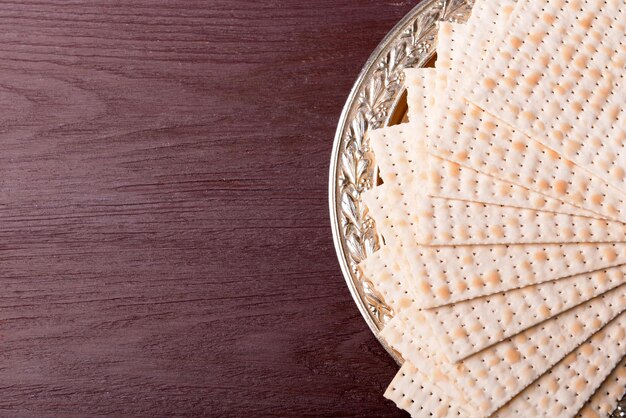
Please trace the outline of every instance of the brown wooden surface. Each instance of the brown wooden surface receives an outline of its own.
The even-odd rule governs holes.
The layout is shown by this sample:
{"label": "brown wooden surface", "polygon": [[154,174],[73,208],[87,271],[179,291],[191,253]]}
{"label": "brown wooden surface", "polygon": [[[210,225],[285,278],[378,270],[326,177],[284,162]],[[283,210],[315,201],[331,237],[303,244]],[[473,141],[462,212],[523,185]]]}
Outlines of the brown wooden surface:
{"label": "brown wooden surface", "polygon": [[363,63],[382,37],[417,2],[392,0],[178,1],[84,1],[0,1],[0,321],[0,416],[161,416],[184,415],[235,416],[401,416],[381,395],[397,368],[371,334],[353,302],[339,270],[331,238],[327,204],[327,174],[333,135],[344,101]]}

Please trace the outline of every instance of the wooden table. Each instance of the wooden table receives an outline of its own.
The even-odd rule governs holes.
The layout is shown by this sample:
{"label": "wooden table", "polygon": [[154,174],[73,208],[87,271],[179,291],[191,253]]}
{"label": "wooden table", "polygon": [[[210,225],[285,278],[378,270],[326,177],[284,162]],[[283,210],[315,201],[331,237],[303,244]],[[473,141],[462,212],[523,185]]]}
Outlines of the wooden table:
{"label": "wooden table", "polygon": [[162,416],[185,415],[234,416],[403,416],[381,395],[398,368],[368,330],[351,298],[339,268],[332,243],[327,205],[327,176],[333,135],[343,103],[363,63],[382,37],[417,2],[393,0],[244,1],[234,0],[32,1],[0,1],[0,285],[0,416]]}

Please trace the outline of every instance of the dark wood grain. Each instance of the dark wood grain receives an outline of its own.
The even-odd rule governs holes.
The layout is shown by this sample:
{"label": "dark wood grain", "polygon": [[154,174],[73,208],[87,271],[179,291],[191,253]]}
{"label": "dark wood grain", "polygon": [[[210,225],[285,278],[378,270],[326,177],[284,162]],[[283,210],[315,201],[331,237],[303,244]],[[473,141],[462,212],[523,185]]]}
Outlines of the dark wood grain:
{"label": "dark wood grain", "polygon": [[343,103],[364,61],[383,36],[417,2],[393,0],[175,1],[128,1],[32,0],[0,2],[0,369],[0,416],[186,416],[392,416],[400,413],[381,395],[397,368],[371,334],[355,306],[341,276],[332,243],[327,208],[327,174],[333,135]]}

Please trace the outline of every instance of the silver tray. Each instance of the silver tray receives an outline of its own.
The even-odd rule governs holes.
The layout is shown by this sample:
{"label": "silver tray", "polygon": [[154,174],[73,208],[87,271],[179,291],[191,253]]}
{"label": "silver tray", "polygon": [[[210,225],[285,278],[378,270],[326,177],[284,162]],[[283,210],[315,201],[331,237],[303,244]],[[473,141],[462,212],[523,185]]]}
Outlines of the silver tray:
{"label": "silver tray", "polygon": [[[400,355],[389,347],[379,336],[379,331],[395,315],[380,294],[375,291],[371,283],[357,268],[358,263],[377,250],[380,244],[375,224],[369,216],[361,199],[362,193],[376,184],[377,174],[368,139],[368,131],[399,123],[404,120],[407,108],[403,72],[405,68],[428,66],[433,61],[436,30],[436,22],[442,20],[462,22],[469,16],[473,0],[423,0],[412,10],[391,30],[374,51],[364,66],[351,91],[340,117],[334,141],[331,160],[329,186],[330,216],[335,247],[344,277],[357,306],[369,327],[382,345],[400,365],[403,361]],[[626,417],[626,396],[612,417]]]}

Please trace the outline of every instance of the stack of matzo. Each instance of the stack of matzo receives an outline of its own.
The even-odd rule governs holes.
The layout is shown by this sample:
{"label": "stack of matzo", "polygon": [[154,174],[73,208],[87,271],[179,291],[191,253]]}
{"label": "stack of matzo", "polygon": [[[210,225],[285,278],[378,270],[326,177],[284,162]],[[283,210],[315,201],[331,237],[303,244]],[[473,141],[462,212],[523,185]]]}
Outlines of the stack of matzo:
{"label": "stack of matzo", "polygon": [[372,132],[369,139],[384,184],[365,193],[364,200],[385,244],[360,266],[396,314],[381,332],[384,339],[406,360],[384,395],[416,417],[562,417],[610,415],[626,391],[626,189],[626,11],[625,0],[477,0],[467,24],[439,23],[436,68],[406,70],[410,122]]}

